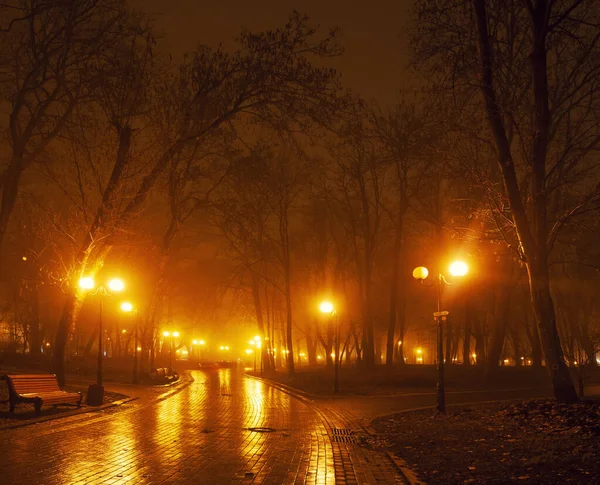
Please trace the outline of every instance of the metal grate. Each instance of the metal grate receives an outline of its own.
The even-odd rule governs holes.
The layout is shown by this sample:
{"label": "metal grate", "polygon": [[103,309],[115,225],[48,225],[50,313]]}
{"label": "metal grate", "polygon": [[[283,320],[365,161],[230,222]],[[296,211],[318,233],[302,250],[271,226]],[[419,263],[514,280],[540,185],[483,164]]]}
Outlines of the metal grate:
{"label": "metal grate", "polygon": [[355,437],[350,435],[351,436],[341,435],[333,435],[332,437],[332,441],[335,442],[353,443],[357,443],[357,441]]}
{"label": "metal grate", "polygon": [[356,439],[353,435],[353,431],[351,429],[333,428],[332,431],[332,442],[354,443],[358,443]]}

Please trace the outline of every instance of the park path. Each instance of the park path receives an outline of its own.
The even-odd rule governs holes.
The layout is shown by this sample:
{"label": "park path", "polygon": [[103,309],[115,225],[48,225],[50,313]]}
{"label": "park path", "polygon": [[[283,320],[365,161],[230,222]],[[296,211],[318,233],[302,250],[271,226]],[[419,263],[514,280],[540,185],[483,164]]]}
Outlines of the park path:
{"label": "park path", "polygon": [[213,371],[192,371],[193,381],[158,398],[144,398],[99,413],[88,413],[20,428],[0,431],[0,457],[1,483],[57,485],[70,484],[228,484],[240,483],[281,484],[384,484],[405,483],[389,456],[359,445],[363,430],[355,416],[338,409],[334,403],[315,403],[305,399],[298,399],[266,382],[249,378],[232,368]]}

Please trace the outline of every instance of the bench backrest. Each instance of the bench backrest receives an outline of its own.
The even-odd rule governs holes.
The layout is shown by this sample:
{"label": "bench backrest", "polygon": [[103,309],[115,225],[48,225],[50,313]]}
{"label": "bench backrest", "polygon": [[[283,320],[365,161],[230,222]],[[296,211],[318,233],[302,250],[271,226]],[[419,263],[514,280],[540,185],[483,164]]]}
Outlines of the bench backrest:
{"label": "bench backrest", "polygon": [[9,387],[12,387],[14,392],[18,394],[52,392],[61,390],[59,386],[55,375],[43,374],[25,374],[23,375],[7,375],[5,377],[9,384]]}

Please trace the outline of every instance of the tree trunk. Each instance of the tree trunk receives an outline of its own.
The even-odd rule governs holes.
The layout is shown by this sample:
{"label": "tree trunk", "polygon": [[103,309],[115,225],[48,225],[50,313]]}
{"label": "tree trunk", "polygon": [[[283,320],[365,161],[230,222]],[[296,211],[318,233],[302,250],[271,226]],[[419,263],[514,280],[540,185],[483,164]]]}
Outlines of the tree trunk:
{"label": "tree trunk", "polygon": [[465,309],[464,328],[463,347],[462,351],[463,355],[463,366],[470,366],[471,342],[470,343],[471,335],[471,328],[472,310],[468,303]]}
{"label": "tree trunk", "polygon": [[496,290],[494,305],[494,313],[493,326],[488,351],[486,358],[486,374],[490,377],[499,366],[502,356],[502,352],[506,336],[510,298],[509,282],[502,281],[499,285]]}
{"label": "tree trunk", "polygon": [[40,325],[40,314],[39,295],[39,291],[37,283],[34,283],[31,293],[32,302],[31,313],[31,320],[30,351],[31,355],[41,355],[42,335]]}
{"label": "tree trunk", "polygon": [[65,385],[65,357],[66,346],[71,327],[81,307],[82,302],[75,291],[71,290],[67,294],[64,304],[55,339],[52,368],[57,377],[58,382],[61,387]]}
{"label": "tree trunk", "polygon": [[532,302],[539,332],[540,340],[546,363],[552,382],[555,398],[560,402],[578,402],[578,397],[571,378],[568,367],[566,365],[557,330],[554,306],[550,291],[546,264],[540,268],[528,264]]}
{"label": "tree trunk", "polygon": [[311,365],[317,365],[317,340],[314,336],[314,331],[317,324],[314,320],[309,324],[309,333],[306,337],[307,354],[308,364]]}
{"label": "tree trunk", "polygon": [[1,187],[2,193],[0,211],[0,248],[2,247],[3,239],[8,227],[11,215],[17,199],[20,179],[22,174],[23,163],[22,158],[18,153],[14,153],[8,166],[3,175],[3,183]]}
{"label": "tree trunk", "polygon": [[396,331],[396,320],[398,316],[398,312],[399,286],[403,286],[403,282],[400,282],[400,273],[402,254],[403,233],[404,211],[401,207],[396,223],[394,243],[392,257],[392,272],[390,284],[389,313],[389,318],[387,334],[386,365],[390,369],[393,365],[394,354],[397,346],[395,339]]}
{"label": "tree trunk", "polygon": [[[477,26],[481,73],[480,87],[485,100],[486,111],[496,144],[499,165],[504,183],[504,187],[528,272],[531,299],[545,359],[552,381],[555,398],[561,402],[578,402],[577,394],[565,363],[557,329],[554,306],[550,292],[548,272],[548,239],[546,173],[546,160],[549,138],[550,114],[548,94],[546,38],[549,30],[550,12],[552,5],[545,0],[539,0],[529,8],[533,32],[531,37],[532,51],[530,56],[532,77],[533,103],[533,140],[531,152],[531,210],[527,211],[524,205],[510,146],[504,124],[503,111],[497,101],[493,79],[493,59],[488,30],[487,8],[485,0],[472,0]],[[532,222],[528,221],[528,212],[531,212]]]}

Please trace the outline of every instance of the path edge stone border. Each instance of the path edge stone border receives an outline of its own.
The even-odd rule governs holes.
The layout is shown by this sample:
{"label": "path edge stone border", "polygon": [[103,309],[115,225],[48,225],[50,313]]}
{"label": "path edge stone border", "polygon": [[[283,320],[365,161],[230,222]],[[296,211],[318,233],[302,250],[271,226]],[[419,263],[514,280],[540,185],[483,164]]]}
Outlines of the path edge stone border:
{"label": "path edge stone border", "polygon": [[[264,377],[256,376],[245,374],[247,377],[258,380],[267,382],[270,385],[278,389],[303,402],[308,401],[315,400],[321,397],[327,397],[325,396],[317,396],[269,379]],[[418,479],[417,475],[410,468],[406,462],[391,451],[385,451],[385,453],[390,459],[404,478],[408,481],[410,485],[426,485],[426,483]],[[369,426],[362,425],[363,429],[372,436],[376,436],[377,434],[375,430]]]}
{"label": "path edge stone border", "polygon": [[21,422],[13,423],[6,425],[0,425],[0,430],[15,429],[29,426],[50,421],[57,420],[81,414],[98,412],[109,408],[119,406],[139,399],[139,397],[128,397],[121,400],[115,401],[98,406],[81,408],[74,410],[47,416],[43,416],[38,418]]}

